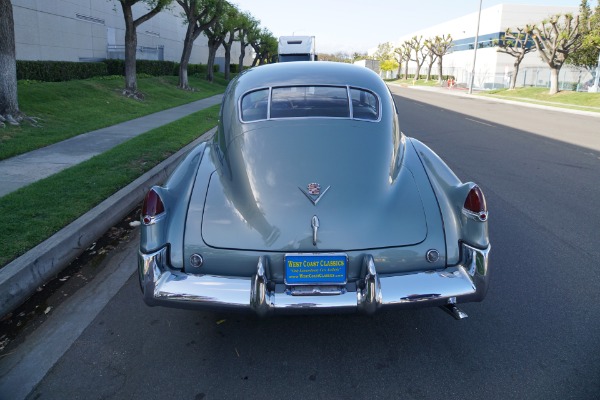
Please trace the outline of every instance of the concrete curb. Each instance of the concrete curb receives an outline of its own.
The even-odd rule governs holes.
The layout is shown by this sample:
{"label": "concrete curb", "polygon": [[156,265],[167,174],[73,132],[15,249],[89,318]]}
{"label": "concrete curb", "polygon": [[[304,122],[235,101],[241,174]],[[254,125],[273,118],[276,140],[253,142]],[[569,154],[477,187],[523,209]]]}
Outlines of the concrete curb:
{"label": "concrete curb", "polygon": [[600,118],[600,113],[596,112],[581,110],[558,107],[559,106],[551,106],[522,101],[509,100],[490,96],[486,96],[470,95],[463,91],[450,90],[424,86],[407,86],[391,83],[387,83],[387,84],[395,87],[439,93],[447,95],[465,97],[465,98],[495,101],[495,102],[541,109],[545,110],[556,111],[599,118]]}
{"label": "concrete curb", "polygon": [[0,316],[4,316],[29,298],[37,289],[55,276],[94,242],[99,237],[123,218],[141,202],[147,191],[151,186],[164,182],[186,154],[194,147],[201,143],[210,139],[217,128],[213,128],[143,175],[46,240],[16,259],[0,270]]}

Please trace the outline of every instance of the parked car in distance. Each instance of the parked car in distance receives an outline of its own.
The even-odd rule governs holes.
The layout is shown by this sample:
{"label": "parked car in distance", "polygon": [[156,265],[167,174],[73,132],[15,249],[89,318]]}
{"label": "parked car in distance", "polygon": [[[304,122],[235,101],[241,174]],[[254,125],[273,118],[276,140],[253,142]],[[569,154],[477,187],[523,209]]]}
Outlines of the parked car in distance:
{"label": "parked car in distance", "polygon": [[296,62],[265,65],[245,71],[231,81],[224,95],[217,132],[211,140],[194,148],[163,186],[152,187],[143,202],[139,266],[139,277],[145,303],[152,306],[250,311],[262,316],[281,313],[356,312],[373,313],[379,309],[440,306],[459,320],[467,315],[455,306],[460,303],[480,301],[485,297],[489,278],[488,210],[482,190],[473,182],[463,183],[430,148],[401,132],[396,108],[389,89],[375,73],[362,67],[339,63],[317,62]]}

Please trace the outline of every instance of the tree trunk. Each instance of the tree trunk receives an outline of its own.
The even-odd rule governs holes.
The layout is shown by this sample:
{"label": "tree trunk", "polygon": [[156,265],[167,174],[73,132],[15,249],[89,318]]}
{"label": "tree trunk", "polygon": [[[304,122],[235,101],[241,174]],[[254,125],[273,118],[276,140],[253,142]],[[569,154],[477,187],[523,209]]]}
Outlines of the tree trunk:
{"label": "tree trunk", "polygon": [[224,60],[225,69],[224,74],[225,79],[228,80],[230,79],[231,67],[230,68],[231,60],[231,49],[235,40],[235,32],[230,30],[228,39],[222,43],[225,51]]}
{"label": "tree trunk", "polygon": [[227,45],[229,46],[225,46],[225,63],[224,61],[225,67],[225,72],[224,70],[225,79],[228,80],[230,79],[230,75],[231,51],[231,45]]}
{"label": "tree trunk", "polygon": [[438,84],[441,85],[442,85],[443,76],[442,61],[442,57],[439,57],[438,62]]}
{"label": "tree trunk", "polygon": [[404,78],[406,80],[408,80],[408,67],[409,61],[408,59],[405,63]]}
{"label": "tree trunk", "polygon": [[417,64],[417,67],[415,75],[413,78],[413,82],[415,82],[419,80],[420,74],[421,64]]}
{"label": "tree trunk", "polygon": [[207,71],[206,80],[210,82],[214,82],[214,67],[216,54],[217,50],[220,45],[219,41],[213,39],[209,39],[208,44],[209,52],[207,64]]}
{"label": "tree trunk", "polygon": [[243,63],[245,56],[245,49],[247,45],[242,40],[240,44],[240,53],[238,65],[238,73],[240,73],[243,71],[243,67],[244,67]]}
{"label": "tree trunk", "polygon": [[555,67],[551,67],[551,84],[549,94],[552,95],[558,93],[559,78],[559,74],[560,68]]}
{"label": "tree trunk", "polygon": [[254,45],[252,46],[255,52],[255,57],[251,66],[253,67],[257,66],[260,59],[260,50],[257,46],[255,47]]}
{"label": "tree trunk", "polygon": [[185,38],[184,39],[183,49],[179,69],[179,84],[178,86],[182,89],[189,89],[188,72],[188,66],[194,42],[200,32],[194,36],[195,21],[194,23],[189,22]]}
{"label": "tree trunk", "polygon": [[178,86],[182,89],[189,89],[188,72],[188,66],[192,48],[193,44],[193,40],[189,40],[188,40],[187,36],[184,41],[184,45],[180,62],[179,69],[179,82]]}
{"label": "tree trunk", "polygon": [[128,92],[133,93],[137,92],[136,61],[137,36],[135,23],[134,22],[131,5],[127,5],[122,2],[121,3],[125,19],[125,90]]}
{"label": "tree trunk", "polygon": [[397,79],[400,79],[401,78],[401,74],[402,62],[399,62],[398,66],[397,75]]}
{"label": "tree trunk", "polygon": [[514,90],[516,87],[517,76],[519,71],[520,62],[515,61],[513,71],[513,75],[512,75],[509,87],[509,90]]}
{"label": "tree trunk", "polygon": [[428,68],[427,72],[426,81],[429,81],[431,78],[431,71],[433,66],[433,62],[428,64]]}
{"label": "tree trunk", "polygon": [[17,87],[16,56],[15,45],[13,10],[12,5],[10,0],[0,0],[0,115],[10,115],[15,116],[19,114]]}

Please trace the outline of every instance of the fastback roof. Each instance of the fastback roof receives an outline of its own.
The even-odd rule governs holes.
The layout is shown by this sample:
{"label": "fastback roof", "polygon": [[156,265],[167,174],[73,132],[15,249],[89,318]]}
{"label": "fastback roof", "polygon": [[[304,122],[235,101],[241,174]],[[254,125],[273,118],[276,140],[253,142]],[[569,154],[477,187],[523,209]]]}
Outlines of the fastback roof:
{"label": "fastback roof", "polygon": [[300,85],[347,85],[365,88],[372,90],[379,94],[382,99],[386,98],[387,88],[379,76],[372,71],[366,68],[349,64],[329,62],[288,62],[265,65],[253,68],[246,71],[238,76],[237,81],[233,82],[236,98],[250,90],[262,87]]}

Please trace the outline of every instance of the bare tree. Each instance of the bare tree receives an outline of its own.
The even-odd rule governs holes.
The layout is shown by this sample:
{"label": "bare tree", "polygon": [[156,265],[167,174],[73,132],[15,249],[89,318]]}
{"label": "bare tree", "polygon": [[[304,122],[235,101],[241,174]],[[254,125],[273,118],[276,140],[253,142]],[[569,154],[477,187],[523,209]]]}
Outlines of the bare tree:
{"label": "bare tree", "polygon": [[577,50],[582,44],[582,38],[579,29],[579,19],[570,14],[561,15],[559,14],[549,18],[536,25],[527,25],[524,30],[530,34],[543,61],[550,67],[551,73],[551,84],[549,94],[556,94],[558,91],[558,84],[559,72],[570,53]]}
{"label": "bare tree", "polygon": [[431,73],[433,65],[437,59],[439,57],[433,52],[434,40],[435,39],[426,39],[424,43],[424,47],[427,49],[427,53],[428,65],[427,72],[426,81],[429,81],[431,78]]}
{"label": "bare tree", "polygon": [[188,66],[194,42],[205,29],[214,26],[222,11],[222,0],[176,0],[184,11],[185,17],[188,23],[183,45],[183,49],[179,67],[179,87],[183,89],[190,89],[188,77]]}
{"label": "bare tree", "polygon": [[[413,78],[413,82],[419,80],[420,74],[420,70],[424,62],[427,55],[427,50],[423,43],[423,36],[414,36],[409,42],[408,40],[408,45],[411,50],[411,56],[410,60],[415,62],[417,66],[415,74]],[[413,55],[414,53],[414,59]]]}
{"label": "bare tree", "polygon": [[[141,97],[137,90],[136,61],[137,39],[137,27],[156,15],[166,7],[173,0],[118,0],[121,5],[125,21],[125,89],[124,94],[138,98]],[[134,20],[132,8],[136,3],[145,3],[149,6],[149,11]]]}
{"label": "bare tree", "polygon": [[4,128],[4,122],[14,125],[18,125],[16,118],[20,113],[18,102],[17,86],[16,58],[14,28],[13,8],[10,0],[0,0],[0,126]]}
{"label": "bare tree", "polygon": [[408,78],[408,62],[410,61],[411,51],[412,51],[407,40],[399,47],[394,49],[394,51],[397,55],[399,59],[399,64],[404,65],[404,79],[407,80]]}
{"label": "bare tree", "polygon": [[442,82],[443,70],[442,66],[443,58],[450,50],[452,46],[453,40],[450,34],[447,35],[437,36],[431,41],[429,51],[433,53],[437,56],[438,66],[438,83],[441,84]]}
{"label": "bare tree", "polygon": [[401,52],[401,48],[394,48],[394,55],[395,59],[398,64],[397,73],[397,78],[400,79],[401,77],[401,73],[404,60],[403,56]]}
{"label": "bare tree", "polygon": [[530,33],[524,28],[516,28],[516,32],[511,31],[509,27],[504,34],[504,38],[496,43],[499,45],[497,51],[503,53],[508,54],[515,58],[513,65],[513,72],[510,83],[509,90],[515,89],[517,77],[519,70],[520,64],[525,56],[527,54],[536,50],[536,47],[532,46],[530,40]]}

